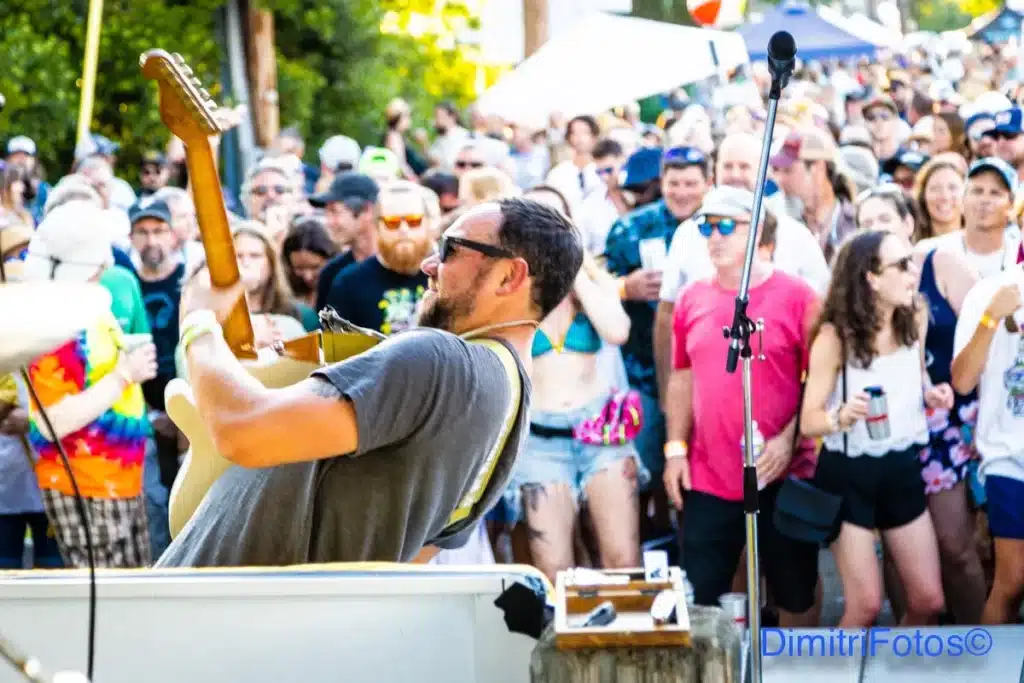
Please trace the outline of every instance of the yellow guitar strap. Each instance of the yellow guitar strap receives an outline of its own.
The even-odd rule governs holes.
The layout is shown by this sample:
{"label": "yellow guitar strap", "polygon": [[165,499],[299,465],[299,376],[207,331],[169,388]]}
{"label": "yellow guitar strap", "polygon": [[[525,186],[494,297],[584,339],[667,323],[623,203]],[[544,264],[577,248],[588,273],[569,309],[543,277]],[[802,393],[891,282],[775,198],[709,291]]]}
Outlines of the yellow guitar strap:
{"label": "yellow guitar strap", "polygon": [[499,342],[488,339],[479,339],[472,342],[489,348],[497,354],[506,372],[510,388],[508,405],[503,426],[498,439],[482,465],[471,488],[449,518],[446,528],[469,517],[474,507],[480,500],[488,484],[516,420],[521,399],[522,386],[518,366],[510,350]]}

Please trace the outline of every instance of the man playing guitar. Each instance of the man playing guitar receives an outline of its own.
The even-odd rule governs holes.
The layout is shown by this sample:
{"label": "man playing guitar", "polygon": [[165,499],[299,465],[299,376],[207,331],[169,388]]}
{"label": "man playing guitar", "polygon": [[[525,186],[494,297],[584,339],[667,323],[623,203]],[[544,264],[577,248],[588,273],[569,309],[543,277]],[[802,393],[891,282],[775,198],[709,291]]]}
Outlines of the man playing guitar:
{"label": "man playing guitar", "polygon": [[422,262],[431,284],[423,300],[418,329],[398,334],[360,355],[314,372],[308,379],[286,388],[268,389],[248,373],[225,341],[221,328],[242,295],[240,285],[215,290],[204,272],[187,283],[182,299],[182,341],[195,400],[219,452],[233,463],[215,483],[156,566],[240,566],[362,561],[408,561],[430,557],[432,549],[461,547],[482,515],[499,499],[528,428],[530,347],[536,324],[566,296],[582,263],[582,242],[570,222],[558,212],[531,200],[510,199],[478,206],[445,231],[439,251]]}

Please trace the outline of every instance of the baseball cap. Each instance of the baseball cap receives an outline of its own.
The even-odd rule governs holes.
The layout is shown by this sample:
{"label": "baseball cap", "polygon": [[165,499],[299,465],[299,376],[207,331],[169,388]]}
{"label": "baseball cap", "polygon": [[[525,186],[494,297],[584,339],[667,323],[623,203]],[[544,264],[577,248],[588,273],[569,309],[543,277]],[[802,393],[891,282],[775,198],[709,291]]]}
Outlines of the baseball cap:
{"label": "baseball cap", "polygon": [[[751,216],[753,211],[754,194],[747,189],[720,185],[714,187],[705,194],[703,201],[697,212],[697,216],[713,216],[736,219]],[[760,213],[763,221],[766,208],[762,205]]]}
{"label": "baseball cap", "polygon": [[360,202],[371,203],[376,202],[379,192],[379,187],[375,181],[365,174],[354,172],[345,172],[335,177],[326,191],[310,197],[308,201],[313,207],[325,207],[328,203],[341,202]]}
{"label": "baseball cap", "polygon": [[352,138],[342,135],[336,135],[327,139],[318,151],[321,165],[334,172],[343,164],[348,164],[353,170],[358,163],[361,153],[361,149],[358,143]]}
{"label": "baseball cap", "polygon": [[973,115],[965,121],[964,128],[969,139],[978,140],[993,130],[995,125],[995,118],[994,114],[987,112],[980,112]]}
{"label": "baseball cap", "polygon": [[37,148],[35,142],[30,138],[26,136],[15,136],[8,141],[7,146],[7,154],[23,153],[32,156],[36,156]]}
{"label": "baseball cap", "polygon": [[30,241],[24,267],[24,279],[38,281],[42,280],[85,281],[96,275],[99,270],[114,264],[107,213],[93,202],[73,201],[54,208],[40,223]]}
{"label": "baseball cap", "polygon": [[862,112],[866,113],[873,108],[884,107],[888,109],[894,114],[898,114],[897,106],[892,98],[882,93],[875,93],[865,102],[862,108]]}
{"label": "baseball cap", "polygon": [[864,126],[858,125],[849,125],[844,127],[840,133],[839,143],[841,147],[846,146],[852,146],[871,147],[871,138],[870,133]]}
{"label": "baseball cap", "polygon": [[637,189],[645,187],[650,183],[660,179],[663,150],[658,147],[644,147],[633,153],[627,160],[620,174],[619,185],[624,189]]}
{"label": "baseball cap", "polygon": [[876,183],[880,172],[879,163],[871,150],[861,146],[849,145],[840,149],[841,164],[845,173],[857,187],[859,191],[873,187]]}
{"label": "baseball cap", "polygon": [[885,173],[891,175],[895,173],[896,169],[903,167],[907,168],[916,173],[928,160],[929,156],[920,152],[912,150],[899,150],[894,156],[886,160],[880,169]]}
{"label": "baseball cap", "polygon": [[967,177],[970,178],[986,171],[995,171],[1005,183],[1011,194],[1016,194],[1018,186],[1018,178],[1016,170],[1003,160],[997,157],[987,157],[974,161],[968,169]]}
{"label": "baseball cap", "polygon": [[1000,112],[995,115],[995,125],[992,131],[997,133],[1018,134],[1024,132],[1024,110],[1018,107],[1014,107]]}
{"label": "baseball cap", "polygon": [[166,202],[160,199],[155,199],[151,197],[147,197],[140,200],[129,208],[128,214],[129,220],[132,226],[140,220],[147,218],[152,218],[171,224],[171,212]]}
{"label": "baseball cap", "polygon": [[837,146],[829,133],[816,128],[808,128],[791,132],[786,138],[781,148],[771,159],[771,165],[776,168],[788,168],[798,161],[823,161],[837,163],[839,155]]}
{"label": "baseball cap", "polygon": [[363,152],[358,164],[358,172],[376,178],[398,178],[400,166],[396,156],[390,149],[378,147],[368,147]]}
{"label": "baseball cap", "polygon": [[166,157],[158,151],[154,150],[150,150],[143,153],[141,163],[143,165],[155,165],[161,167],[166,166]]}

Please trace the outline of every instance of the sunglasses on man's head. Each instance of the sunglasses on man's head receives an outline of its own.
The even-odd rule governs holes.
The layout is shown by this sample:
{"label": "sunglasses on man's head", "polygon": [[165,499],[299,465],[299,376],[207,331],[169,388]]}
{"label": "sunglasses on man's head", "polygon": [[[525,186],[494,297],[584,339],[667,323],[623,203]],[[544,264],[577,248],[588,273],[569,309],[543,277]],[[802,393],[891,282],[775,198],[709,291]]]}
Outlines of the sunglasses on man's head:
{"label": "sunglasses on man's head", "polygon": [[439,242],[438,253],[439,261],[444,264],[453,253],[456,247],[460,247],[472,250],[489,257],[496,258],[514,258],[515,254],[506,249],[492,245],[465,238],[457,237],[442,236]]}
{"label": "sunglasses on man's head", "polygon": [[738,221],[732,218],[711,218],[707,216],[700,216],[697,221],[697,227],[701,235],[706,238],[710,238],[716,229],[724,238],[734,233],[738,224],[746,221]]}
{"label": "sunglasses on man's head", "polygon": [[455,168],[460,169],[479,169],[484,167],[485,163],[478,161],[460,161],[455,161]]}
{"label": "sunglasses on man's head", "polygon": [[423,223],[424,215],[397,215],[395,216],[381,216],[379,221],[389,230],[398,230],[404,223],[411,228],[417,228]]}
{"label": "sunglasses on man's head", "polygon": [[691,165],[695,165],[704,164],[706,160],[706,155],[700,150],[694,147],[686,146],[672,147],[665,151],[662,158],[662,162],[666,164]]}
{"label": "sunglasses on man's head", "polygon": [[254,186],[251,190],[252,194],[263,197],[272,191],[276,194],[279,195],[289,194],[290,188],[284,185],[269,185],[265,186],[261,185],[262,186]]}

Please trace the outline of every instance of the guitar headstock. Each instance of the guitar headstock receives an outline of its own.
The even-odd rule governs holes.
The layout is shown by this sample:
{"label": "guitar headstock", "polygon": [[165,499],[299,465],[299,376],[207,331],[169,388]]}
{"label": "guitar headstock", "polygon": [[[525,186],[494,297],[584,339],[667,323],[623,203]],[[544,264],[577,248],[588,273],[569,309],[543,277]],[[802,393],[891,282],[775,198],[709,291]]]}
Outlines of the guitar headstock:
{"label": "guitar headstock", "polygon": [[157,82],[159,87],[159,110],[163,121],[168,128],[187,145],[198,140],[206,141],[209,137],[221,133],[223,129],[217,118],[217,106],[179,54],[172,54],[160,49],[146,51],[140,58],[140,66],[144,77]]}

